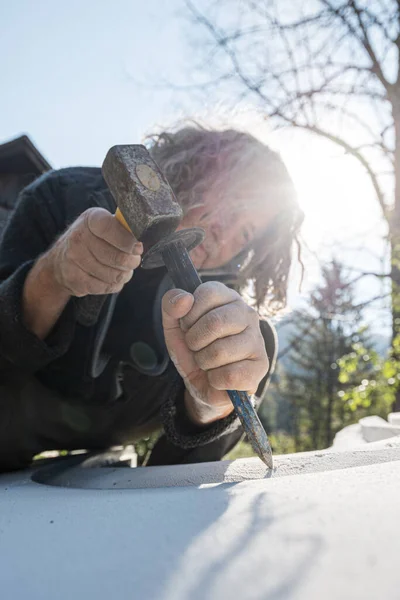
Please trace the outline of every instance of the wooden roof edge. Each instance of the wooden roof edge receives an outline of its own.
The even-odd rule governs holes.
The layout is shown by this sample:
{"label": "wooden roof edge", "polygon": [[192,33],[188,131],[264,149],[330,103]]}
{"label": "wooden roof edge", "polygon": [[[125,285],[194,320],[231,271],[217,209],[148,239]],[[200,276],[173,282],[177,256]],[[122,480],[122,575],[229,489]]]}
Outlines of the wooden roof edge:
{"label": "wooden roof edge", "polygon": [[24,134],[20,136],[4,143],[0,145],[0,162],[2,158],[7,158],[13,155],[23,154],[28,157],[33,166],[37,169],[38,173],[40,174],[52,169],[50,164],[39,151],[27,135]]}

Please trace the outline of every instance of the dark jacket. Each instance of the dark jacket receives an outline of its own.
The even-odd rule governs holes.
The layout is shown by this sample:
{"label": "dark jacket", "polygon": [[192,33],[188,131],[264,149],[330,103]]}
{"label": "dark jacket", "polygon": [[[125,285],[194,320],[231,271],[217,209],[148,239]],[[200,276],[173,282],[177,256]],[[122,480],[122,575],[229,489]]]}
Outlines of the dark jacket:
{"label": "dark jacket", "polygon": [[[187,420],[183,406],[183,382],[166,353],[161,326],[161,298],[169,283],[165,269],[144,270],[139,268],[115,300],[115,310],[110,311],[111,296],[89,296],[71,299],[48,337],[43,342],[24,327],[21,306],[24,281],[35,260],[50,247],[56,238],[87,208],[100,206],[114,213],[117,208],[98,168],[72,168],[48,173],[37,180],[23,191],[2,238],[0,246],[0,421],[4,427],[0,434],[0,463],[9,461],[14,447],[17,454],[21,448],[21,460],[45,449],[100,448],[127,443],[162,426],[165,433],[153,452],[153,463],[161,464],[219,459],[241,434],[238,422],[233,414],[208,427],[196,427]],[[272,368],[276,351],[275,334],[270,324],[266,323],[262,327]],[[268,381],[267,376],[257,392],[260,396]],[[99,366],[99,376],[93,377],[94,362]],[[101,351],[98,361],[93,359],[99,347]],[[99,344],[101,332],[105,332],[104,342]]]}

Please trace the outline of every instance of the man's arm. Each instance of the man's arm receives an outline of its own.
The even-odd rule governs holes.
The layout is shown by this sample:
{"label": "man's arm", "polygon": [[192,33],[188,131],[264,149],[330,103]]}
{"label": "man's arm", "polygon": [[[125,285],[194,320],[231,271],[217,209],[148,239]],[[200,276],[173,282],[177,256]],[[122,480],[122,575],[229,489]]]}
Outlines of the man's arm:
{"label": "man's arm", "polygon": [[71,297],[70,293],[56,282],[51,267],[48,255],[46,254],[39,258],[27,275],[23,290],[23,319],[26,327],[42,341],[46,338],[60,317]]}
{"label": "man's arm", "polygon": [[[0,245],[0,375],[20,374],[34,372],[67,350],[74,331],[75,317],[73,305],[64,307],[62,318],[58,320],[57,331],[45,342],[26,326],[24,315],[24,286],[37,258],[44,254],[65,225],[63,214],[62,198],[57,196],[57,188],[54,198],[50,195],[46,176],[25,189],[20,196],[15,209],[3,233]],[[38,293],[34,294],[29,291],[29,300],[31,307],[35,303],[36,309],[41,310],[43,305]],[[39,282],[34,286],[38,290]]]}
{"label": "man's arm", "polygon": [[0,371],[33,373],[64,354],[68,349],[74,336],[78,305],[70,299],[96,294],[100,296],[119,291],[132,276],[133,269],[138,266],[142,249],[131,234],[123,228],[108,210],[99,207],[92,191],[94,182],[86,173],[78,169],[51,173],[39,179],[23,191],[3,235],[0,245]]}

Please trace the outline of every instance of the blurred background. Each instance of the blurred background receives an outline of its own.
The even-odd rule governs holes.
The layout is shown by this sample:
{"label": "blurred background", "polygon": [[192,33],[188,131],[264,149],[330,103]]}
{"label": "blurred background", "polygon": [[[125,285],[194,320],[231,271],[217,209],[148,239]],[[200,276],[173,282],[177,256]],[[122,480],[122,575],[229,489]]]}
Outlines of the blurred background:
{"label": "blurred background", "polygon": [[[190,0],[148,0],[144,3],[133,0],[71,0],[67,3],[17,1],[0,3],[0,208],[5,219],[12,207],[9,193],[10,155],[22,180],[27,155],[38,171],[75,165],[100,166],[110,145],[142,142],[145,136],[189,118],[217,127],[235,127],[248,131],[280,152],[289,169],[306,215],[302,238],[305,275],[300,288],[301,268],[295,259],[287,310],[276,320],[280,344],[279,365],[260,412],[276,453],[329,447],[337,431],[370,413],[385,417],[394,408],[400,409],[399,339],[400,305],[398,301],[400,202],[400,60],[400,8],[397,0]],[[252,453],[244,441],[234,456]],[[151,440],[138,445],[139,455],[145,456]]]}

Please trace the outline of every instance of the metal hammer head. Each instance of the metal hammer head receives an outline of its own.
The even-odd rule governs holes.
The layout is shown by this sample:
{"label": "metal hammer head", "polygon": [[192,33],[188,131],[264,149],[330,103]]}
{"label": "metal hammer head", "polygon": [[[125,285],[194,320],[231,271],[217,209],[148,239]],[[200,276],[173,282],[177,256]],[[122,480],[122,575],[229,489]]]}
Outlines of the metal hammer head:
{"label": "metal hammer head", "polygon": [[146,149],[143,145],[118,145],[111,148],[108,152],[103,163],[102,170],[103,176],[126,223],[137,239],[143,242],[145,252],[142,262],[142,268],[153,268],[162,266],[164,262],[162,255],[165,245],[179,239],[189,251],[202,242],[204,238],[204,231],[200,228],[183,229],[175,233],[183,215],[182,211],[167,180]]}
{"label": "metal hammer head", "polygon": [[165,177],[143,145],[118,145],[111,148],[108,152],[103,163],[102,172],[104,178],[117,205],[134,235],[138,240],[142,241],[146,250],[165,237],[174,232],[183,216],[182,210],[176,199],[172,190]]}

